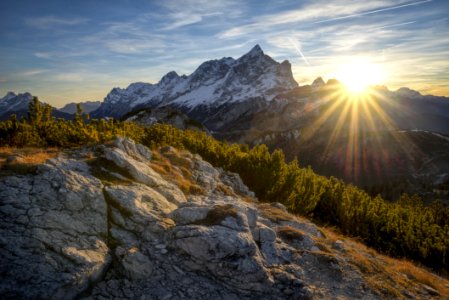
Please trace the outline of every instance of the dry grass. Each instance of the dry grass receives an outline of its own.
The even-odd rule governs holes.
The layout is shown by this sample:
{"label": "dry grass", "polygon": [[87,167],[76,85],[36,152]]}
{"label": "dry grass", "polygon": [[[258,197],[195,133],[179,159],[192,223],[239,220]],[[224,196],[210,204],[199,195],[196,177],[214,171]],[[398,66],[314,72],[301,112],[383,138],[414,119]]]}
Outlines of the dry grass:
{"label": "dry grass", "polygon": [[278,235],[283,239],[289,241],[293,241],[295,240],[302,241],[306,235],[303,231],[293,227],[289,226],[280,226],[276,228]]}
{"label": "dry grass", "polygon": [[247,203],[252,203],[250,204],[258,203],[258,202],[257,198],[252,197],[245,195],[239,195],[242,200]]}
{"label": "dry grass", "polygon": [[185,154],[177,150],[173,149],[174,150],[162,153],[158,151],[153,151],[153,155],[149,165],[165,179],[169,181],[174,182],[183,192],[183,193],[188,195],[191,194],[204,194],[204,189],[196,184],[192,179],[192,174],[189,169],[191,169],[191,161],[187,158],[181,156]]}
{"label": "dry grass", "polygon": [[48,159],[56,157],[59,153],[59,150],[55,148],[50,148],[46,149],[40,148],[18,148],[0,147],[0,175],[4,176],[22,174],[26,174],[35,172],[37,166],[44,163]]}
{"label": "dry grass", "polygon": [[263,216],[274,222],[289,221],[294,221],[295,217],[287,212],[281,209],[275,207],[270,204],[266,203],[264,203],[259,205],[259,208]]}
{"label": "dry grass", "polygon": [[371,289],[380,295],[387,298],[404,298],[400,291],[406,290],[415,294],[423,289],[422,284],[426,285],[433,288],[439,292],[441,299],[449,299],[449,280],[443,278],[436,275],[424,268],[406,260],[392,258],[381,254],[354,239],[348,239],[330,228],[323,228],[324,237],[316,240],[321,244],[331,249],[334,242],[338,240],[345,241],[346,252],[341,254],[345,256],[348,262],[359,270],[361,275],[363,276]]}
{"label": "dry grass", "polygon": [[236,196],[236,195],[233,190],[229,187],[220,183],[216,186],[216,190],[220,192],[225,195],[230,196]]}

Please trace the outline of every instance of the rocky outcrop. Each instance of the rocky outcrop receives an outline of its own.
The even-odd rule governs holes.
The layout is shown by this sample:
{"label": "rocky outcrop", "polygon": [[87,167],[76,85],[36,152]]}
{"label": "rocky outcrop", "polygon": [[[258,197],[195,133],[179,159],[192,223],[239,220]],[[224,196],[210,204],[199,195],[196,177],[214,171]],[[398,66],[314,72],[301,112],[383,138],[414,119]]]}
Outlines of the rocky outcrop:
{"label": "rocky outcrop", "polygon": [[107,240],[108,225],[107,218],[107,205],[103,195],[101,181],[89,174],[89,169],[86,163],[62,157],[48,161],[45,165],[40,166],[36,175],[7,177],[0,180],[1,217],[0,240],[0,261],[1,269],[0,292],[3,299],[36,299],[41,298],[72,299],[101,277],[111,261]]}
{"label": "rocky outcrop", "polygon": [[[308,221],[290,215],[282,204],[260,204],[237,175],[213,167],[199,156],[167,147],[156,153],[127,139],[121,138],[110,144],[66,152],[38,167],[36,174],[0,178],[1,265],[0,292],[2,299],[72,299],[76,298],[91,299],[315,299],[331,298],[378,299],[386,297],[370,285],[350,255],[356,245],[350,242],[330,239],[316,226]],[[426,298],[437,297],[439,292],[429,287],[415,285],[408,293]],[[169,162],[172,170],[185,175],[181,178],[159,171],[156,162]],[[188,183],[199,187],[195,193],[187,193],[178,186]],[[397,284],[398,291],[404,288]]]}

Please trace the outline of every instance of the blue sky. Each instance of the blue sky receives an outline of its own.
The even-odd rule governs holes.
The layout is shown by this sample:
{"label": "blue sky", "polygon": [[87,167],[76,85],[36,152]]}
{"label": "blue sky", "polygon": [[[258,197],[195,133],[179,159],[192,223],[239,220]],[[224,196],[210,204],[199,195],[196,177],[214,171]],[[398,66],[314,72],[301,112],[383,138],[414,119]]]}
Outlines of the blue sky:
{"label": "blue sky", "polygon": [[428,93],[449,96],[449,0],[408,1],[404,0],[338,1],[321,0],[309,1],[215,1],[211,0],[159,1],[64,1],[0,1],[0,98],[8,91],[23,92],[28,91],[56,107],[71,101],[102,100],[113,87],[126,87],[130,82],[140,81],[156,83],[166,72],[174,70],[181,74],[191,74],[201,62],[226,56],[239,57],[258,43],[268,55],[279,61],[287,59],[291,62],[295,79],[301,84],[308,84],[319,75],[327,79],[338,75],[338,71],[357,57],[381,67],[383,71],[382,83],[393,89],[406,86]]}

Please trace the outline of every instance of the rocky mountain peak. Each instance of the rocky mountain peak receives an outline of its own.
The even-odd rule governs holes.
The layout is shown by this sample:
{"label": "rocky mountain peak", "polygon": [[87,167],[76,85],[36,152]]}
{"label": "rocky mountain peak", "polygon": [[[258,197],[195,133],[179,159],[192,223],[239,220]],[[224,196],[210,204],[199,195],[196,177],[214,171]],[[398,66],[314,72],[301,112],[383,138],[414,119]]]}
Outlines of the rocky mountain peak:
{"label": "rocky mountain peak", "polygon": [[[92,117],[120,117],[133,110],[144,108],[153,108],[167,106],[175,107],[197,120],[202,122],[212,114],[219,115],[211,112],[227,106],[245,102],[257,100],[268,102],[275,98],[278,94],[298,86],[292,75],[291,65],[287,60],[282,63],[277,62],[263,52],[259,45],[255,45],[248,53],[236,60],[229,57],[204,62],[189,76],[180,76],[174,71],[167,73],[156,85],[146,84],[139,85],[139,89],[129,87],[125,90],[114,90],[106,97],[104,102],[98,110],[92,113]],[[207,108],[207,112],[202,111]]]}
{"label": "rocky mountain peak", "polygon": [[175,71],[171,71],[162,77],[162,78],[159,82],[159,84],[165,85],[169,83],[173,80],[179,78],[179,76]]}
{"label": "rocky mountain peak", "polygon": [[260,56],[264,55],[264,53],[261,47],[259,47],[261,46],[257,44],[245,55],[253,57],[256,56]]}
{"label": "rocky mountain peak", "polygon": [[17,96],[14,92],[10,91],[4,96],[4,97],[0,99],[0,101],[7,101]]}
{"label": "rocky mountain peak", "polygon": [[321,78],[323,77],[319,77],[317,78],[312,82],[311,87],[316,90],[320,88],[325,85],[325,83],[323,79]]}
{"label": "rocky mountain peak", "polygon": [[28,92],[16,94],[13,92],[9,92],[1,99],[0,100],[0,115],[2,114],[6,114],[9,112],[13,112],[21,110],[26,110],[30,101],[33,99],[33,96],[29,93]]}

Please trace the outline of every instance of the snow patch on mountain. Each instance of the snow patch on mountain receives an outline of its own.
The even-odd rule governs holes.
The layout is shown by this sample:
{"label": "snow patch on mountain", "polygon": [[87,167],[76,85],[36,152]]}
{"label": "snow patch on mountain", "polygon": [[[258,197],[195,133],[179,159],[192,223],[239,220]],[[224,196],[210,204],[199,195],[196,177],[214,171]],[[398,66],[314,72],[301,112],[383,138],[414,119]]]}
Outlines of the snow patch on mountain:
{"label": "snow patch on mountain", "polygon": [[286,61],[279,63],[274,60],[263,52],[257,44],[251,51],[236,60],[228,56],[218,60],[212,60],[204,62],[189,76],[180,76],[174,71],[169,72],[156,84],[144,83],[140,82],[129,85],[126,89],[114,88],[107,96],[101,107],[93,115],[99,117],[109,116],[114,117],[121,117],[126,113],[138,107],[154,107],[173,106],[189,111],[201,105],[216,106],[247,101],[256,98],[263,98],[267,101],[271,101],[276,95],[297,86],[297,82],[293,79],[290,62]]}

